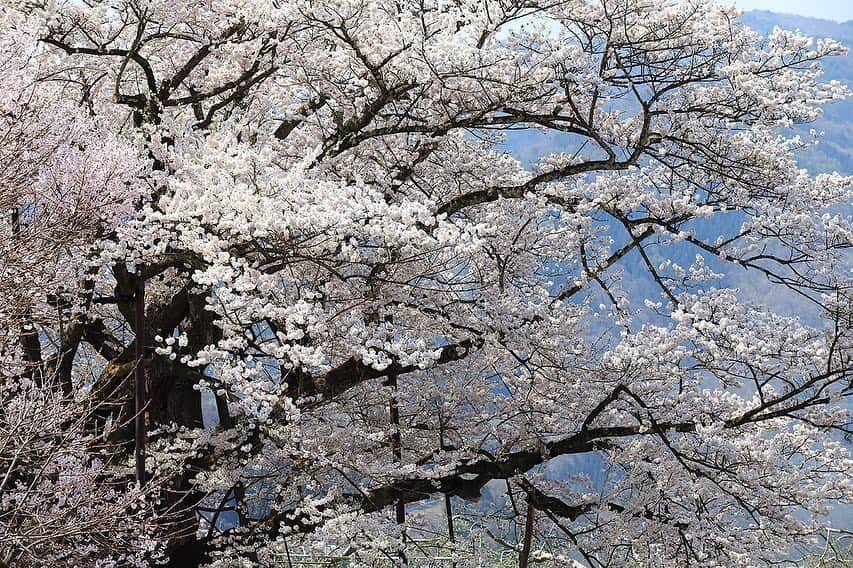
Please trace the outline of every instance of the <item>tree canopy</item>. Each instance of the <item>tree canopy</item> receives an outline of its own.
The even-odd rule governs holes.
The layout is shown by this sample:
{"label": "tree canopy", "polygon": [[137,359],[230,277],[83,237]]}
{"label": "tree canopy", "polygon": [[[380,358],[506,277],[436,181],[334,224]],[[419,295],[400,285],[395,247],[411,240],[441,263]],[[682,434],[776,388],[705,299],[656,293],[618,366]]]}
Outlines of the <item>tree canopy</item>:
{"label": "tree canopy", "polygon": [[[776,29],[765,38],[742,24],[738,10],[709,0],[52,0],[4,3],[0,13],[0,205],[0,561],[16,566],[286,565],[299,551],[348,558],[353,565],[403,565],[423,548],[446,551],[460,567],[508,550],[522,567],[534,560],[602,566],[750,566],[782,560],[826,531],[830,506],[852,500],[851,460],[842,438],[850,434],[851,356],[851,177],[801,170],[795,152],[818,142],[791,129],[819,118],[825,105],[849,96],[846,86],[822,79],[821,60],[846,52],[836,41]],[[522,163],[506,147],[519,134],[559,141]],[[582,459],[601,474],[553,473],[569,458]],[[761,283],[762,296],[732,285],[731,274]],[[804,313],[785,311],[779,296],[798,298]]]}

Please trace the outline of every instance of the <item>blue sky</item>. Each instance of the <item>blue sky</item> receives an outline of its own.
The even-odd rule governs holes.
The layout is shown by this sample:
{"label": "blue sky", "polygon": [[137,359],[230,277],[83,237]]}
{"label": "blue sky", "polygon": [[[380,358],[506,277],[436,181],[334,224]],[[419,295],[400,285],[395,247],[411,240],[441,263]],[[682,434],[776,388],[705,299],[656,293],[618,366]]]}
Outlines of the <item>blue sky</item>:
{"label": "blue sky", "polygon": [[853,20],[853,0],[728,0],[745,10],[755,9],[770,10],[776,12],[796,14],[839,21]]}

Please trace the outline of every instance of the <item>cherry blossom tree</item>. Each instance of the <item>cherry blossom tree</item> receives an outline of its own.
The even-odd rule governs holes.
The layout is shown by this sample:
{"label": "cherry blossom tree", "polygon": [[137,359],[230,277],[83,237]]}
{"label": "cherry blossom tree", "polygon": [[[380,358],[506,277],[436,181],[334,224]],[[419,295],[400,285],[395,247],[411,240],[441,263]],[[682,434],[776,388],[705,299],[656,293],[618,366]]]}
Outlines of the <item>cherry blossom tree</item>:
{"label": "cherry blossom tree", "polygon": [[[10,224],[9,245],[2,254],[35,280],[7,311],[9,338],[3,372],[10,382],[52,375],[64,393],[93,392],[100,412],[86,427],[112,441],[113,462],[130,464],[140,433],[127,425],[143,415],[149,445],[143,473],[165,479],[153,508],[144,515],[174,566],[275,565],[304,552],[348,558],[354,565],[405,564],[425,547],[440,546],[462,567],[488,554],[511,553],[521,567],[537,559],[565,565],[754,565],[783,559],[824,532],[831,505],[851,501],[851,460],[841,436],[849,434],[851,179],[838,174],[813,175],[797,167],[795,151],[811,143],[791,128],[817,119],[823,106],[848,95],[846,86],[821,80],[821,59],[846,52],[840,44],[778,29],[764,38],[741,24],[737,10],[708,0],[252,1],[92,0],[6,3],[3,26],[26,51],[34,83],[57,102],[49,115],[12,94],[5,127],[39,149],[2,158],[43,193],[58,188],[57,225],[17,182],[8,203],[20,214],[37,214],[27,236]],[[520,135],[547,137],[554,151],[522,163],[506,147]],[[572,457],[595,465],[604,481],[551,471]],[[761,299],[731,285],[731,275],[761,283],[769,292]],[[809,309],[787,314],[772,299],[779,294],[796,295]],[[145,370],[144,415],[132,399],[137,369]],[[62,228],[63,247],[49,246],[53,227]]]}
{"label": "cherry blossom tree", "polygon": [[122,449],[109,437],[110,427],[102,418],[108,417],[111,393],[99,393],[87,371],[99,373],[101,369],[84,366],[76,351],[62,352],[55,345],[69,341],[62,324],[73,310],[80,319],[86,315],[72,303],[79,298],[76,287],[90,288],[89,248],[123,216],[132,213],[136,182],[144,167],[136,149],[121,136],[103,128],[78,103],[50,84],[39,81],[37,46],[8,13],[0,37],[0,79],[4,85],[0,109],[0,202],[3,214],[0,230],[0,397],[0,566],[146,565],[161,554],[159,519],[151,502],[155,492],[128,482],[127,467],[121,463]]}

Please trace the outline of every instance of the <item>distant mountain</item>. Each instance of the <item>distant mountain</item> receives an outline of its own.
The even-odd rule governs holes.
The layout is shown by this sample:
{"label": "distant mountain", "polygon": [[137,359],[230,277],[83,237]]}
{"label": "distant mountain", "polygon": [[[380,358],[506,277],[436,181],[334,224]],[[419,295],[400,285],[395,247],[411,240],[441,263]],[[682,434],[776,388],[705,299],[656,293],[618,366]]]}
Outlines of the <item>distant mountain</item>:
{"label": "distant mountain", "polygon": [[845,22],[840,22],[791,14],[780,13],[764,10],[747,11],[742,20],[752,28],[764,34],[770,31],[775,26],[791,30],[799,30],[805,33],[821,37],[830,37],[837,40],[842,41],[846,38],[853,38],[853,20]]}

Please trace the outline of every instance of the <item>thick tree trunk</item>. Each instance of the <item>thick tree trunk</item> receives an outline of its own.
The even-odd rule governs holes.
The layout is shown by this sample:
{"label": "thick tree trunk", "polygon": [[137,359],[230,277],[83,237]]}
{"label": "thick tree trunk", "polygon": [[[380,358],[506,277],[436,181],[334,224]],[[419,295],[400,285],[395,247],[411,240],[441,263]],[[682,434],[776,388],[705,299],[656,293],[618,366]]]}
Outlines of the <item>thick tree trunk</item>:
{"label": "thick tree trunk", "polygon": [[166,568],[196,568],[211,561],[208,552],[208,542],[204,540],[199,540],[193,537],[191,537],[180,544],[169,553],[169,560],[165,565]]}

